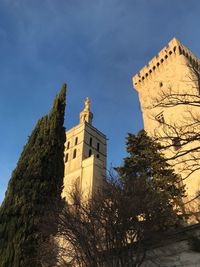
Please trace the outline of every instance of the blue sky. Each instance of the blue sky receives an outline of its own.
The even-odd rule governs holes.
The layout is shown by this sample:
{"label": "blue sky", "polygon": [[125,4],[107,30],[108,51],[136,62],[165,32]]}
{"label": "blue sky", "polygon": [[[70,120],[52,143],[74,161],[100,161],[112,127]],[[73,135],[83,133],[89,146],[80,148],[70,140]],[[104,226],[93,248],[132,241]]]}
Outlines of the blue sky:
{"label": "blue sky", "polygon": [[0,121],[1,125],[0,134],[0,202],[2,201],[9,179],[27,139],[40,116],[48,112],[55,96],[65,81],[68,86],[66,116],[65,125],[68,130],[79,122],[79,113],[82,109],[84,100],[87,95],[91,98],[91,106],[94,117],[93,125],[108,136],[108,167],[120,165],[125,154],[125,138],[128,132],[137,133],[143,126],[137,93],[133,90],[131,77],[135,74],[175,36],[188,47],[198,56],[200,56],[200,1],[195,0],[60,0],[0,0]]}

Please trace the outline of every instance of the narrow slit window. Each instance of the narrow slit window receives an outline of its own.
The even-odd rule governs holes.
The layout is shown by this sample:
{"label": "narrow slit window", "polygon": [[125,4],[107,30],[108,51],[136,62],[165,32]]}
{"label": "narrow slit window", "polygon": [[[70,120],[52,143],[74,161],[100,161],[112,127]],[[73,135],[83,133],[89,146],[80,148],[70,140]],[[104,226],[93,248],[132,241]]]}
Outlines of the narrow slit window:
{"label": "narrow slit window", "polygon": [[75,149],[73,152],[73,159],[75,159],[77,154],[77,150]]}
{"label": "narrow slit window", "polygon": [[70,147],[70,142],[68,140],[67,145],[67,149],[71,148]]}
{"label": "narrow slit window", "polygon": [[97,150],[99,153],[100,147],[100,143],[97,143]]}
{"label": "narrow slit window", "polygon": [[78,143],[78,137],[76,137],[75,140],[75,145],[79,144]]}
{"label": "narrow slit window", "polygon": [[65,162],[68,162],[69,154],[67,153],[65,157]]}
{"label": "narrow slit window", "polygon": [[92,146],[92,137],[90,137],[89,145]]}
{"label": "narrow slit window", "polygon": [[90,148],[88,156],[91,157],[92,153],[92,150]]}

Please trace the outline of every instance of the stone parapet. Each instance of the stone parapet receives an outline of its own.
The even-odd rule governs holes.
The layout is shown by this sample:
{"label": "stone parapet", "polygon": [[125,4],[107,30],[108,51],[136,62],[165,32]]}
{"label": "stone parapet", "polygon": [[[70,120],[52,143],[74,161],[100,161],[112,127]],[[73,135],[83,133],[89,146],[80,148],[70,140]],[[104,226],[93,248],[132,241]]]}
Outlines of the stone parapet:
{"label": "stone parapet", "polygon": [[140,86],[144,84],[150,77],[150,79],[159,71],[161,67],[168,63],[171,58],[174,57],[178,56],[183,55],[186,60],[188,64],[199,70],[200,70],[200,61],[191,51],[175,38],[174,38],[167,44],[169,45],[165,47],[145,66],[133,77],[133,85],[136,90],[139,90]]}

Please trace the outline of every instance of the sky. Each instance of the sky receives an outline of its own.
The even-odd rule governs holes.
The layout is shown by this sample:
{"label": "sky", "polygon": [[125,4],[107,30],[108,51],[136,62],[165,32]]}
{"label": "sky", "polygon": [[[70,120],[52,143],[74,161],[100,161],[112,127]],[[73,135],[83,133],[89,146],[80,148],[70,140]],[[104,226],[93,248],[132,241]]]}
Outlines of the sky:
{"label": "sky", "polygon": [[127,133],[136,133],[143,128],[142,116],[137,93],[133,88],[132,77],[174,37],[178,39],[196,55],[200,58],[200,0],[195,0],[56,0],[0,0],[0,121],[1,125],[0,134],[0,204],[4,197],[8,182],[15,167],[23,148],[37,121],[41,116],[49,112],[55,96],[65,81],[68,87],[65,126],[67,130],[79,123],[79,112],[84,108],[84,100],[88,95],[91,100],[91,109],[94,115],[93,125],[106,135],[108,139],[107,153],[108,157],[107,167],[122,165],[126,152],[125,146]]}

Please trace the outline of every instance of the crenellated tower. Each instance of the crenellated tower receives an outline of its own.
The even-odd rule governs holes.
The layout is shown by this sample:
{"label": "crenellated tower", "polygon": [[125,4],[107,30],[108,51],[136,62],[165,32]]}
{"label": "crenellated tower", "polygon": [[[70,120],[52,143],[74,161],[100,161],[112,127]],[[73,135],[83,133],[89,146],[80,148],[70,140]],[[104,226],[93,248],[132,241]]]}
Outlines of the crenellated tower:
{"label": "crenellated tower", "polygon": [[76,126],[66,132],[66,139],[64,155],[65,172],[64,177],[64,187],[62,195],[64,197],[70,202],[70,195],[72,191],[76,187],[79,191],[84,199],[91,198],[94,193],[103,186],[106,174],[106,136],[98,130],[92,125],[93,114],[90,110],[90,99],[87,97],[85,101],[85,106],[83,110],[80,114],[80,123]]}
{"label": "crenellated tower", "polygon": [[[195,106],[183,105],[173,105],[172,101],[177,101],[178,96],[185,97],[191,94],[194,98],[199,95],[200,60],[187,48],[179,41],[174,37],[169,43],[167,47],[165,47],[144,67],[133,78],[133,87],[138,91],[143,116],[144,128],[151,136],[157,136],[164,137],[167,133],[171,138],[171,145],[169,142],[169,149],[165,149],[165,156],[168,157],[182,153],[181,141],[176,136],[176,131],[177,127],[184,127],[185,122],[189,122],[191,114],[198,114],[199,110]],[[181,158],[178,159],[172,162],[173,166],[175,162],[175,171],[184,177],[183,183],[186,185],[186,191],[188,196],[185,202],[189,201],[195,197],[200,189],[200,171],[196,171],[187,177],[187,166],[182,163],[178,164],[178,160],[181,162]],[[171,96],[170,101],[172,105],[160,105],[161,99],[166,104],[170,96],[174,95],[174,100]],[[194,143],[191,143],[183,147],[187,149],[193,148]],[[167,125],[174,126],[170,129]],[[192,154],[189,155],[192,159]],[[188,159],[188,154],[185,159]]]}
{"label": "crenellated tower", "polygon": [[145,128],[150,134],[158,124],[154,119],[155,116],[159,115],[165,119],[172,116],[171,120],[174,119],[174,113],[175,109],[170,110],[164,109],[154,109],[154,114],[152,118],[151,118],[149,106],[150,107],[154,106],[156,100],[159,96],[161,91],[170,89],[172,92],[181,93],[187,92],[196,93],[200,93],[195,89],[199,87],[198,83],[198,79],[194,75],[194,71],[190,68],[194,67],[198,74],[200,71],[200,60],[187,48],[182,44],[174,37],[169,43],[167,47],[165,47],[144,67],[140,71],[140,72],[133,77],[133,86],[138,92],[143,115],[144,125]]}

